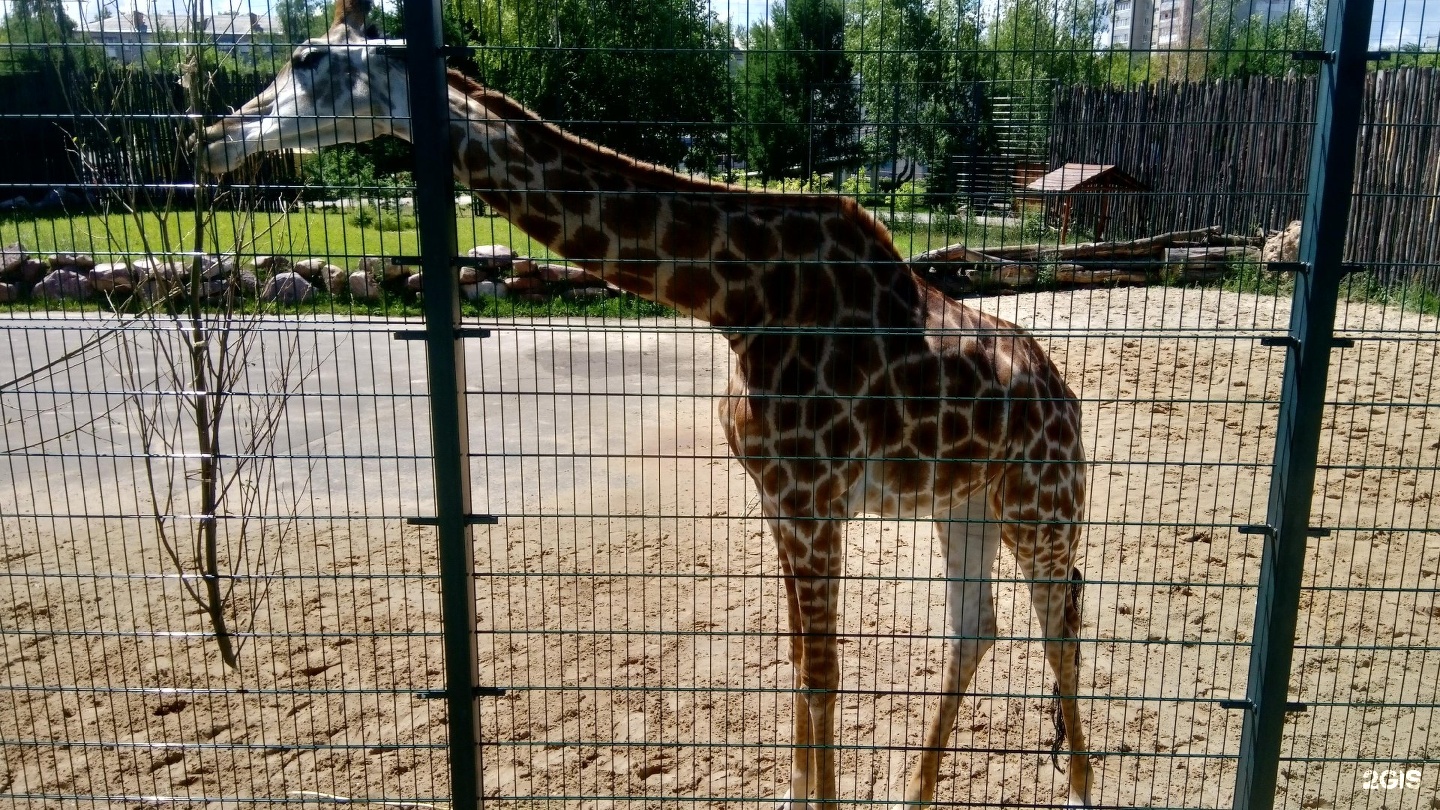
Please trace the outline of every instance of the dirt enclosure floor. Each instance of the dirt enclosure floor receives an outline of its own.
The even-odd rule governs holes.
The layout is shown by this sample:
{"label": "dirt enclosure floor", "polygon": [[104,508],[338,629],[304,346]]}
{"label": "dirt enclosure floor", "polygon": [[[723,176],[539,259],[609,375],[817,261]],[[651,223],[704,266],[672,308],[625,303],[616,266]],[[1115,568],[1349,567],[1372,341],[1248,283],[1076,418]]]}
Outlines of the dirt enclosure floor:
{"label": "dirt enclosure floor", "polygon": [[[431,513],[423,347],[389,339],[394,325],[315,323],[303,333],[304,395],[290,401],[265,504],[274,519],[249,526],[261,543],[235,603],[249,619],[240,672],[226,671],[144,515],[137,435],[119,369],[91,350],[0,392],[7,457],[0,488],[0,790],[8,807],[332,807],[353,799],[390,807],[448,806],[444,705],[415,693],[444,686],[437,559],[432,532],[402,519]],[[788,782],[789,670],[775,557],[753,488],[727,452],[713,408],[731,362],[722,338],[687,321],[524,323],[505,324],[468,348],[475,511],[501,517],[475,531],[481,681],[508,691],[482,700],[484,787],[492,808],[769,808]],[[1082,706],[1102,806],[1229,807],[1242,715],[1218,701],[1244,697],[1262,538],[1236,528],[1264,521],[1284,349],[1259,344],[1288,324],[1288,301],[1219,291],[1148,288],[1003,296],[970,302],[1034,330],[1083,402],[1092,480],[1084,558]],[[1440,694],[1440,516],[1434,507],[1440,438],[1436,360],[1440,322],[1392,309],[1347,305],[1338,332],[1357,341],[1334,353],[1312,524],[1331,530],[1310,542],[1290,695],[1307,706],[1287,723],[1277,807],[1440,808]],[[841,619],[842,687],[837,718],[841,799],[876,807],[898,798],[938,687],[945,654],[943,565],[926,521],[851,521]],[[963,702],[938,798],[955,806],[1046,805],[1063,800],[1065,779],[1050,763],[1049,679],[1023,585],[1002,551],[997,592],[1000,637]],[[0,379],[42,368],[106,326],[102,321],[5,322]],[[1418,774],[1387,789],[1383,771]],[[259,362],[247,383],[265,386]]]}

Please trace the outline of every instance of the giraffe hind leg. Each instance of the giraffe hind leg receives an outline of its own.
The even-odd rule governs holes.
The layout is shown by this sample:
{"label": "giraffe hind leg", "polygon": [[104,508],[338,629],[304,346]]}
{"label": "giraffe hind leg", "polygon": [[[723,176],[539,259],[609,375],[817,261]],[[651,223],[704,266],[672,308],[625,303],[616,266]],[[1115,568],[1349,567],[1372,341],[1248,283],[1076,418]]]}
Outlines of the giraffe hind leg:
{"label": "giraffe hind leg", "polygon": [[[1066,772],[1066,766],[1061,764],[1059,753],[1067,736],[1065,716],[1062,707],[1060,685],[1057,679],[1052,689],[1054,696],[1051,712],[1054,729],[1054,740],[1051,751],[1051,763],[1061,773]],[[1083,576],[1078,568],[1072,568],[1068,593],[1067,616],[1067,629],[1070,625],[1068,618],[1069,612],[1073,610],[1075,616],[1079,617],[1083,588]],[[1074,666],[1078,672],[1080,665],[1080,652],[1078,643],[1074,648]],[[1078,635],[1078,619],[1075,628]]]}
{"label": "giraffe hind leg", "polygon": [[[1064,740],[1070,750],[1067,767],[1063,769],[1068,777],[1069,789],[1067,804],[1071,806],[1089,806],[1092,781],[1092,769],[1087,755],[1085,738],[1078,709],[1079,649],[1080,612],[1078,599],[1079,585],[1072,572],[1069,581],[1035,582],[1032,586],[1032,597],[1042,628],[1046,658],[1056,678],[1056,748]],[[1032,571],[1028,575],[1033,579],[1058,578]],[[1058,759],[1058,750],[1051,755]]]}
{"label": "giraffe hind leg", "polygon": [[894,810],[918,810],[933,802],[941,761],[954,725],[962,695],[969,687],[980,661],[993,645],[997,633],[991,579],[1000,544],[999,528],[985,510],[982,497],[972,500],[965,508],[953,510],[948,519],[936,520],[936,530],[946,558],[947,628],[949,642],[939,702],[926,733],[919,757],[907,782],[903,804],[894,805]]}

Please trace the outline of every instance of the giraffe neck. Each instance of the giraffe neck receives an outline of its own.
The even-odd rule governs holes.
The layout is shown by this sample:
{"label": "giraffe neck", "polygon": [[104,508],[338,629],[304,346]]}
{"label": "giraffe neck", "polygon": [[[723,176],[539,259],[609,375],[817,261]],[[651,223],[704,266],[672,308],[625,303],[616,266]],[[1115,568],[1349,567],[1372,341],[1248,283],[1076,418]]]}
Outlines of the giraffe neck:
{"label": "giraffe neck", "polygon": [[836,269],[871,262],[902,263],[883,226],[850,200],[834,195],[783,195],[759,192],[686,177],[664,168],[639,162],[559,130],[508,97],[450,73],[453,161],[457,178],[515,226],[556,253],[629,292],[719,326],[795,320],[803,305],[774,300],[777,294],[798,299],[800,292],[764,290],[776,267],[796,281],[797,268],[819,283],[837,286]]}

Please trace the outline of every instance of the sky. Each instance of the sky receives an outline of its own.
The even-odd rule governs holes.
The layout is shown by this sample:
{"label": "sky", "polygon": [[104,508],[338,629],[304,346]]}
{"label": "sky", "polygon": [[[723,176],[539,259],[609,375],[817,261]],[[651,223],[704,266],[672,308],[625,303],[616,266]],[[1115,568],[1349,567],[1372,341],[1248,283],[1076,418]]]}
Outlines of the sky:
{"label": "sky", "polygon": [[[1440,50],[1440,0],[1376,0],[1375,13],[1372,20],[1371,45],[1375,48],[1396,48],[1403,44],[1419,43],[1426,51]],[[765,18],[771,0],[710,0],[713,9],[719,17],[735,25]],[[155,5],[163,10],[172,6],[184,6],[184,0],[64,0],[74,19],[94,19],[101,2],[108,2],[113,7],[125,9]],[[207,0],[216,8],[241,12],[250,11],[266,14],[271,4],[271,0]],[[9,0],[0,0],[0,8],[8,14]]]}

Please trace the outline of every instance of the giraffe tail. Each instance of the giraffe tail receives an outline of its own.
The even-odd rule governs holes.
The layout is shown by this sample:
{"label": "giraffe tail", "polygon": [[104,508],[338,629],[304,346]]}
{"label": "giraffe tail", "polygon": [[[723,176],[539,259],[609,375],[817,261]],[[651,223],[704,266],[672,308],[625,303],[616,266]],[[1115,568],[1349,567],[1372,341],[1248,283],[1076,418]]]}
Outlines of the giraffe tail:
{"label": "giraffe tail", "polygon": [[[1050,755],[1051,761],[1056,770],[1063,773],[1066,769],[1061,763],[1059,753],[1066,737],[1066,726],[1062,709],[1058,680],[1052,687],[1053,699],[1051,713],[1055,733]],[[1078,634],[1083,586],[1083,577],[1078,568],[1072,568],[1068,590],[1068,598],[1066,608],[1066,629],[1071,633]],[[1079,647],[1076,643],[1074,653],[1076,671],[1081,664]]]}

